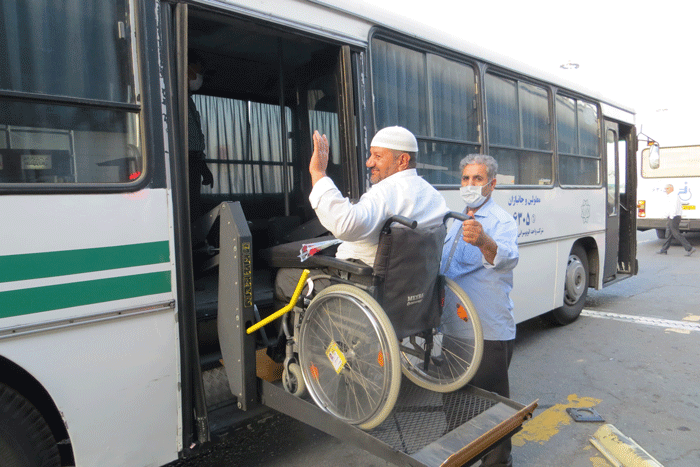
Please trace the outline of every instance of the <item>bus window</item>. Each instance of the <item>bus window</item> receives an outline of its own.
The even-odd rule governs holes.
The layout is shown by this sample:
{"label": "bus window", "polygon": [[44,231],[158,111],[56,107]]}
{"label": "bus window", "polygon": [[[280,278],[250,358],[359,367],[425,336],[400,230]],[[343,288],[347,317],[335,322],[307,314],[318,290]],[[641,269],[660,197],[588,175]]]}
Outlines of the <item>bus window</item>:
{"label": "bus window", "polygon": [[601,185],[600,170],[601,158],[599,148],[598,110],[594,104],[559,95],[556,101],[560,185],[593,186]]}
{"label": "bus window", "polygon": [[417,170],[426,180],[435,185],[459,185],[461,177],[458,166],[461,159],[468,154],[480,152],[479,119],[475,69],[470,65],[394,44],[375,38],[372,42],[372,63],[375,122],[377,129],[395,125],[405,126],[415,134],[419,142],[419,153],[417,159]]}
{"label": "bus window", "polygon": [[627,141],[621,138],[618,142],[618,153],[619,175],[619,191],[621,198],[626,194],[627,176],[626,170],[627,162],[626,164],[627,156]]}
{"label": "bus window", "polygon": [[549,115],[548,92],[544,88],[487,73],[486,77],[485,90],[490,154],[499,161],[499,183],[522,185],[551,185],[553,177],[553,152],[551,146],[551,119]]}
{"label": "bus window", "polygon": [[0,56],[0,127],[4,136],[0,152],[0,184],[105,184],[128,183],[140,177],[144,169],[140,147],[140,93],[134,67],[135,48],[130,3],[125,0],[114,2],[107,6],[99,0],[88,0],[84,2],[34,4],[23,2],[5,5],[0,22],[0,38],[6,46],[7,53]]}
{"label": "bus window", "polygon": [[616,152],[617,148],[616,133],[612,130],[607,130],[606,134],[607,164],[607,215],[616,215],[618,203],[617,196],[617,185],[616,181],[617,177],[617,154]]}
{"label": "bus window", "polygon": [[328,176],[332,178],[336,184],[340,185],[343,181],[341,170],[340,136],[339,129],[336,91],[332,76],[326,75],[311,82],[308,87],[307,96],[307,103],[309,118],[309,126],[312,133],[309,137],[311,140],[313,131],[317,129],[327,136],[329,144],[329,158],[327,170]]}

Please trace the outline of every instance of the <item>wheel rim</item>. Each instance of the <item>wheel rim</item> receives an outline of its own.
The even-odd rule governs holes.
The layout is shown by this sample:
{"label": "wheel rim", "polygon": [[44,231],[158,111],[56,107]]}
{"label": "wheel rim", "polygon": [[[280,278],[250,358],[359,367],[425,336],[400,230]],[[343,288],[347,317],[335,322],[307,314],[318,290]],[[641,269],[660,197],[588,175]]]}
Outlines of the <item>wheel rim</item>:
{"label": "wheel rim", "polygon": [[384,407],[390,391],[391,381],[390,365],[385,361],[390,355],[388,338],[379,328],[378,322],[360,300],[342,293],[327,293],[317,297],[307,310],[301,327],[299,356],[303,375],[308,392],[320,407],[337,417],[351,424],[361,424],[370,419]]}
{"label": "wheel rim", "polygon": [[577,255],[571,255],[568,261],[566,273],[565,290],[565,301],[567,305],[573,305],[577,303],[584,293],[586,286],[585,267]]}

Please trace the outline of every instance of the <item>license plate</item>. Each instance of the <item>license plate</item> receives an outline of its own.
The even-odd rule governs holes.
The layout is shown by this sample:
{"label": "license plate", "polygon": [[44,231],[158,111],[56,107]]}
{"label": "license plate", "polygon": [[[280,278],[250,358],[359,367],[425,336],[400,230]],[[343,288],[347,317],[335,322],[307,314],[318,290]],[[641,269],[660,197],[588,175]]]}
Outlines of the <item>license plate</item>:
{"label": "license plate", "polygon": [[35,154],[30,154],[28,155],[22,155],[21,160],[21,164],[22,170],[48,170],[52,168],[52,160],[50,154],[43,155]]}
{"label": "license plate", "polygon": [[694,210],[696,209],[695,205],[683,205],[682,208],[684,210]]}

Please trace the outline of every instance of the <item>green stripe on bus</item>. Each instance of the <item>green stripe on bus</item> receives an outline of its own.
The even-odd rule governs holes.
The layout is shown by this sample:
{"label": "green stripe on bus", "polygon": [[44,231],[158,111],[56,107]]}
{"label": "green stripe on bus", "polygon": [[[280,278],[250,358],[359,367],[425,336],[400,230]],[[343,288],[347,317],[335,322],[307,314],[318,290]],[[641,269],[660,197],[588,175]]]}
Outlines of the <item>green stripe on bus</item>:
{"label": "green stripe on bus", "polygon": [[0,318],[24,315],[52,310],[112,301],[169,292],[171,291],[171,271],[166,271],[111,278],[17,290],[0,292]]}
{"label": "green stripe on bus", "polygon": [[0,283],[23,280],[44,278],[146,265],[169,262],[169,246],[168,241],[155,242],[107,247],[13,255],[0,257]]}

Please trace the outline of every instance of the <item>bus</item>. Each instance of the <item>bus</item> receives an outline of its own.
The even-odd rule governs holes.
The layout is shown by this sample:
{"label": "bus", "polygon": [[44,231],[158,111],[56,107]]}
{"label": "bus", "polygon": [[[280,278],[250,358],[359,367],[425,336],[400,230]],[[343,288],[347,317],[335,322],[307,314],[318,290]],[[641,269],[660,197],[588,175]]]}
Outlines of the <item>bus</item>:
{"label": "bus", "polygon": [[[330,177],[347,197],[358,198],[370,185],[364,165],[372,135],[383,126],[402,125],[412,131],[419,141],[418,172],[443,194],[452,210],[461,211],[459,161],[468,153],[491,153],[500,163],[495,199],[518,222],[520,254],[512,297],[518,322],[543,315],[562,325],[577,319],[589,288],[598,289],[636,274],[636,139],[634,111],[624,105],[482,47],[364,3],[347,0],[20,0],[0,2],[0,260],[0,446],[4,465],[152,466],[182,458],[255,406],[256,382],[245,379],[261,350],[276,347],[276,329],[237,340],[242,325],[274,311],[274,274],[263,258],[268,247],[325,234],[308,201],[313,129],[328,135],[331,143]],[[202,88],[191,96],[199,113],[214,185],[201,188],[202,218],[190,219],[188,176],[188,55],[196,53],[205,66]]]}
{"label": "bus", "polygon": [[657,155],[653,153],[650,146],[640,151],[639,162],[637,193],[637,229],[641,231],[655,229],[659,239],[665,238],[667,217],[665,210],[667,206],[665,188],[669,184],[674,185],[674,191],[681,201],[682,205],[682,214],[679,229],[683,232],[700,232],[700,210],[697,206],[700,194],[700,145],[691,146],[659,147]]}

